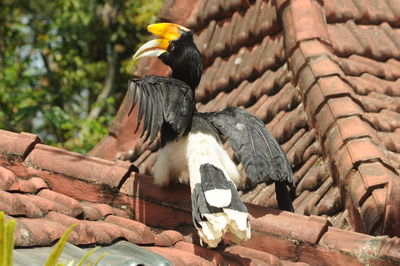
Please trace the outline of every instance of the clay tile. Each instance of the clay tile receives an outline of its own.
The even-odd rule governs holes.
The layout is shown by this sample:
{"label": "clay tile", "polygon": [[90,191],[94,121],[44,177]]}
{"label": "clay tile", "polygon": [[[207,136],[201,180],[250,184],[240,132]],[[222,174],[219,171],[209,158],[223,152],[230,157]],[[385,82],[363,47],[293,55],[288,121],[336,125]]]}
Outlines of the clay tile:
{"label": "clay tile", "polygon": [[208,53],[209,54],[208,58],[214,58],[218,56],[219,55],[218,52],[222,52],[223,50],[223,37],[222,22],[217,22],[211,39],[210,40],[209,44]]}
{"label": "clay tile", "polygon": [[208,25],[207,29],[206,30],[206,37],[204,37],[204,41],[202,45],[200,46],[200,50],[206,62],[206,65],[210,65],[207,62],[211,62],[211,54],[212,50],[210,46],[215,30],[215,29],[217,26],[216,21],[212,20]]}
{"label": "clay tile", "polygon": [[314,85],[316,81],[316,77],[315,77],[313,72],[309,64],[305,64],[303,68],[301,68],[299,73],[295,73],[298,81],[298,87],[303,91],[304,95],[308,95],[308,92],[312,85]]}
{"label": "clay tile", "polygon": [[[295,256],[296,252],[296,244],[295,240],[288,239],[282,238],[276,235],[257,231],[258,230],[253,230],[252,233],[251,238],[247,241],[241,243],[242,246],[269,253],[273,254],[282,259],[289,260],[296,260]],[[244,265],[239,263],[238,265]]]}
{"label": "clay tile", "polygon": [[318,164],[314,164],[310,169],[304,176],[298,184],[297,182],[296,189],[296,194],[299,195],[304,191],[307,190],[312,191],[317,189],[322,183],[322,178],[320,175],[320,168]]}
{"label": "clay tile", "polygon": [[195,244],[183,241],[178,241],[174,246],[175,248],[192,254],[196,254],[196,255],[205,259],[217,265],[222,265],[224,264],[224,260],[222,256],[217,252],[213,250],[196,245]]}
{"label": "clay tile", "polygon": [[319,239],[330,223],[325,218],[314,216],[309,217],[277,210],[269,209],[267,214],[261,216],[257,215],[258,209],[252,206],[251,211],[252,216],[250,220],[252,226],[252,230],[280,236],[281,237],[294,239],[314,244],[318,243]]}
{"label": "clay tile", "polygon": [[[343,207],[341,195],[339,190],[337,186],[332,186],[322,199],[319,201],[314,213],[319,216],[326,215],[331,216],[340,212],[343,210]],[[330,220],[333,225],[333,226],[338,227],[337,225],[332,222],[332,220]]]}
{"label": "clay tile", "polygon": [[281,24],[282,23],[278,22],[278,17],[276,5],[271,1],[266,2],[262,1],[260,8],[260,15],[258,16],[258,20],[260,31],[260,35],[263,36],[269,34],[267,35],[272,35],[280,31],[281,31]]}
{"label": "clay tile", "polygon": [[8,131],[2,130],[0,128],[0,150],[8,153],[15,154],[24,157],[30,152],[37,143],[42,143],[38,136],[24,132],[20,133],[16,133]]}
{"label": "clay tile", "polygon": [[[19,227],[17,224],[16,235],[16,246],[24,247],[31,246],[50,246],[54,244],[63,234],[67,228],[59,223],[48,220],[43,218],[37,219],[19,218],[18,223],[23,223],[23,226]],[[72,243],[77,241],[78,236],[75,232],[71,232],[70,236],[68,241]]]}
{"label": "clay tile", "polygon": [[304,41],[299,44],[299,49],[302,53],[304,57],[305,58],[309,58],[317,56],[326,54],[327,55],[331,54],[331,50],[329,46],[328,46],[324,43],[318,40],[313,39],[313,40]]}
{"label": "clay tile", "polygon": [[234,31],[234,37],[233,42],[235,42],[238,47],[242,47],[247,42],[249,37],[249,33],[247,25],[245,20],[245,14],[241,13],[239,13],[239,17],[236,25]]}
{"label": "clay tile", "polygon": [[313,155],[296,171],[295,172],[293,177],[297,185],[299,181],[300,181],[314,164],[317,160],[319,156],[315,155]]}
{"label": "clay tile", "polygon": [[311,193],[312,196],[309,196],[308,199],[307,203],[304,208],[304,214],[306,215],[317,214],[316,207],[318,203],[326,194],[333,184],[333,182],[331,178],[327,178],[322,184],[315,192]]}
{"label": "clay tile", "polygon": [[110,206],[106,204],[94,203],[86,202],[82,202],[81,205],[84,211],[86,219],[93,220],[103,220],[106,216],[114,214],[113,208]]}
{"label": "clay tile", "polygon": [[76,245],[80,245],[95,244],[96,242],[94,235],[91,229],[87,224],[82,221],[77,219],[57,212],[51,211],[46,215],[46,219],[63,225],[67,227],[71,226],[73,224],[77,224],[76,225],[73,231],[77,234],[77,238],[73,239],[74,242],[70,242]]}
{"label": "clay tile", "polygon": [[27,180],[22,179],[18,179],[19,189],[21,192],[34,194],[43,189],[48,189],[48,188],[47,184],[43,181],[43,179],[37,177],[33,177]]}
{"label": "clay tile", "polygon": [[145,225],[139,222],[124,218],[112,215],[110,215],[106,217],[105,222],[106,222],[118,225],[132,232],[135,236],[134,238],[128,239],[131,242],[137,244],[154,244],[156,240],[154,235],[149,228]]}
{"label": "clay tile", "polygon": [[110,244],[113,242],[118,239],[125,238],[124,234],[124,230],[129,231],[115,224],[102,221],[84,221],[84,223],[86,223],[88,227],[89,226],[93,233],[97,244]]}
{"label": "clay tile", "polygon": [[[14,194],[25,204],[33,204],[37,206],[41,211],[44,215],[50,211],[56,211],[65,214],[69,216],[73,216],[80,213],[82,211],[77,211],[72,208],[49,199],[44,198],[39,196],[34,195]],[[27,209],[28,205],[26,205]]]}
{"label": "clay tile", "polygon": [[350,117],[339,119],[337,120],[337,124],[339,129],[343,140],[345,141],[350,139],[366,137],[371,136],[374,134],[370,127],[357,116],[350,116]]}
{"label": "clay tile", "polygon": [[165,199],[168,199],[169,206],[176,206],[181,209],[190,210],[191,206],[190,193],[189,187],[186,185],[178,184],[174,186],[161,187],[154,185],[152,177],[143,175],[136,173],[132,173],[131,175],[122,187],[120,192],[134,197],[138,197],[149,201],[155,203],[165,202]]}
{"label": "clay tile", "polygon": [[155,236],[155,245],[160,246],[169,247],[174,245],[179,241],[183,240],[183,238],[182,234],[176,231],[170,230],[165,230],[167,231],[163,231]]}
{"label": "clay tile", "polygon": [[294,50],[292,55],[288,60],[290,64],[292,72],[293,72],[297,80],[297,77],[298,73],[303,66],[307,63],[306,58],[303,54],[299,48],[298,48]]}
{"label": "clay tile", "polygon": [[360,211],[361,217],[365,226],[365,233],[370,234],[376,234],[381,232],[374,232],[381,221],[383,213],[382,210],[381,206],[378,205],[374,198],[375,197],[368,197],[362,205],[360,209]]}
{"label": "clay tile", "polygon": [[287,154],[288,159],[291,163],[291,165],[296,166],[302,163],[303,163],[303,156],[306,149],[314,142],[315,138],[315,132],[313,131],[309,131],[304,134],[297,143],[294,144],[294,145]]}
{"label": "clay tile", "polygon": [[396,237],[392,238],[385,237],[381,237],[383,238],[381,243],[382,243],[381,247],[379,251],[379,255],[383,256],[384,258],[388,258],[396,262],[400,263],[400,251],[398,247],[400,246],[400,238]]}
{"label": "clay tile", "polygon": [[331,227],[329,227],[326,233],[322,237],[320,241],[320,245],[322,245],[332,249],[340,250],[340,251],[356,255],[361,255],[365,252],[372,252],[374,251],[368,248],[371,245],[368,245],[375,237],[359,233],[347,231]]}
{"label": "clay tile", "polygon": [[[296,34],[296,41],[301,41],[314,38],[318,38],[325,41],[329,43],[330,41],[326,24],[322,8],[320,4],[316,1],[308,0],[300,0],[292,2],[290,6],[293,18],[293,26],[295,30]],[[309,26],[312,25],[312,27]]]}
{"label": "clay tile", "polygon": [[268,253],[249,248],[244,247],[240,246],[233,246],[225,249],[225,251],[234,254],[238,255],[241,257],[248,258],[254,260],[255,260],[260,263],[267,265],[282,265],[280,259],[277,257]]}
{"label": "clay tile", "polygon": [[333,98],[328,100],[327,104],[332,112],[332,115],[336,118],[337,118],[354,115],[361,115],[363,112],[359,105],[358,105],[348,97],[342,97],[338,98]]}
{"label": "clay tile", "polygon": [[203,12],[205,12],[206,21],[207,20],[215,19],[219,14],[221,10],[220,11],[220,7],[218,1],[210,1],[212,2],[208,2],[205,8],[207,9],[203,10]]}
{"label": "clay tile", "polygon": [[352,175],[351,175],[347,178],[348,182],[348,192],[350,195],[355,208],[359,208],[367,198],[369,196],[365,187],[362,179],[358,171],[357,171]]}
{"label": "clay tile", "polygon": [[0,190],[0,210],[5,212],[6,214],[15,216],[18,215],[25,215],[26,213],[25,206],[24,206],[22,201],[18,197],[13,194]]}
{"label": "clay tile", "polygon": [[115,162],[76,153],[45,145],[38,144],[25,160],[28,162],[37,167],[81,179],[98,184],[105,184],[114,188],[119,186],[124,179],[125,176],[130,172],[131,164],[126,162]]}
{"label": "clay tile", "polygon": [[72,198],[67,196],[48,189],[42,189],[37,195],[43,198],[45,198],[66,206],[66,207],[70,208],[72,216],[74,217],[78,216],[83,213],[83,210],[79,202]]}
{"label": "clay tile", "polygon": [[113,213],[114,215],[122,218],[126,218],[129,219],[130,217],[130,216],[127,211],[124,205],[123,207],[122,205],[121,209],[117,208],[113,208]]}
{"label": "clay tile", "polygon": [[235,12],[231,17],[229,27],[229,32],[230,36],[229,37],[229,41],[228,46],[231,47],[231,51],[237,51],[241,46],[237,43],[235,33],[236,29],[238,26],[239,25],[241,16],[240,16],[238,12]]}
{"label": "clay tile", "polygon": [[389,234],[387,235],[393,236],[400,235],[400,223],[399,219],[400,215],[400,210],[398,206],[398,202],[400,202],[400,182],[398,178],[394,178],[392,177],[388,187],[387,199],[386,204],[386,209],[383,232]]}
{"label": "clay tile", "polygon": [[173,265],[196,265],[203,266],[213,265],[212,263],[194,254],[187,252],[175,248],[167,247],[169,248],[161,247],[145,247],[148,249],[165,257],[173,263]]}
{"label": "clay tile", "polygon": [[276,6],[279,12],[281,12],[283,8],[285,8],[290,2],[290,0],[276,0]]}
{"label": "clay tile", "polygon": [[389,182],[391,179],[388,171],[381,163],[377,162],[372,162],[374,163],[365,163],[361,164],[358,168],[358,172],[359,172],[365,185],[368,189],[373,189],[377,187],[380,187],[385,184]]}
{"label": "clay tile", "polygon": [[172,2],[165,2],[162,9],[160,10],[158,15],[162,22],[163,21],[173,21],[181,25],[187,26],[187,24],[191,17],[195,16],[196,14],[197,9],[198,5],[201,1],[182,2],[183,1],[174,1]]}
{"label": "clay tile", "polygon": [[14,173],[8,169],[1,166],[0,167],[0,188],[1,190],[5,190],[18,191],[19,189],[18,179]]}
{"label": "clay tile", "polygon": [[326,56],[321,56],[314,59],[311,59],[309,63],[315,77],[324,77],[333,75],[337,75],[344,76],[344,74],[342,70],[339,66],[338,64],[328,57]]}
{"label": "clay tile", "polygon": [[384,159],[384,156],[380,148],[369,139],[365,139],[355,140],[350,142],[346,145],[351,157],[354,164],[362,161],[366,161],[372,159]]}

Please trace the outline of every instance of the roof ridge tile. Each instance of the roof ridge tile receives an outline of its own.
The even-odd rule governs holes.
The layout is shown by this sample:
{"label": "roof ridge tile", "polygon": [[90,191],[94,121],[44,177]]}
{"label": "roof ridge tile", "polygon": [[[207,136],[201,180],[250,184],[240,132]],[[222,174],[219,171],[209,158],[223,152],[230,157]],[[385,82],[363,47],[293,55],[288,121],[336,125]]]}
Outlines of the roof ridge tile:
{"label": "roof ridge tile", "polygon": [[108,185],[112,188],[119,188],[126,179],[132,170],[133,166],[129,162],[115,161],[111,161],[91,156],[81,154],[42,144],[37,144],[32,152],[26,157],[25,162],[39,168],[44,169],[69,176],[86,181],[91,183]]}
{"label": "roof ridge tile", "polygon": [[33,150],[36,144],[41,143],[40,138],[36,135],[24,132],[18,133],[13,132],[0,129],[0,152],[4,152],[14,154],[20,156],[24,158]]}

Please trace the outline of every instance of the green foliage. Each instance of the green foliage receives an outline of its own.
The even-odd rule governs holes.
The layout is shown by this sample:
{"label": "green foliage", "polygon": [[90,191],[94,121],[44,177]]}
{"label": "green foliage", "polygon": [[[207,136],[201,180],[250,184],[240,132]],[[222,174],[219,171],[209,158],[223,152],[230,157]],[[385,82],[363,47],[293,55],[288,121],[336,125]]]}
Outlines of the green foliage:
{"label": "green foliage", "polygon": [[36,0],[3,0],[0,12],[0,128],[18,132],[25,131],[38,134],[47,144],[61,146],[75,151],[84,152],[88,151],[105,135],[126,90],[126,86],[130,75],[125,67],[137,46],[150,36],[145,31],[147,24],[155,22],[156,14],[163,0]]}
{"label": "green foliage", "polygon": [[44,266],[53,266],[57,265],[57,262],[64,248],[70,234],[76,225],[77,224],[74,224],[70,226],[59,240],[53,249],[46,261]]}
{"label": "green foliage", "polygon": [[16,223],[17,222],[13,219],[7,222],[5,220],[5,214],[2,212],[0,212],[0,266],[8,266],[13,264],[13,258],[14,236],[14,230]]}

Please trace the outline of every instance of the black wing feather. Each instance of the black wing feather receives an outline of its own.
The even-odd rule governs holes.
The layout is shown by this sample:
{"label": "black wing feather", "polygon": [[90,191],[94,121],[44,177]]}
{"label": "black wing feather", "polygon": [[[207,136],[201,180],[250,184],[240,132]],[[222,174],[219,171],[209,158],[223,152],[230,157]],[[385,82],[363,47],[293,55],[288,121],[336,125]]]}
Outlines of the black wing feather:
{"label": "black wing feather", "polygon": [[137,131],[141,123],[143,123],[143,127],[141,135],[145,141],[150,140],[151,143],[160,131],[164,122],[170,124],[173,130],[180,136],[184,134],[189,126],[193,111],[193,93],[190,87],[181,81],[172,78],[155,76],[144,77],[146,78],[130,80],[128,90],[133,92],[132,106],[129,113],[130,114],[135,105],[139,103],[139,109],[137,123],[135,131]]}
{"label": "black wing feather", "polygon": [[245,168],[247,174],[253,186],[269,179],[274,181],[283,182],[294,187],[293,174],[290,165],[285,154],[277,142],[267,130],[263,122],[243,109],[235,107],[231,107],[219,112],[207,113],[206,117],[211,123],[220,133],[228,138],[230,144],[236,155]]}

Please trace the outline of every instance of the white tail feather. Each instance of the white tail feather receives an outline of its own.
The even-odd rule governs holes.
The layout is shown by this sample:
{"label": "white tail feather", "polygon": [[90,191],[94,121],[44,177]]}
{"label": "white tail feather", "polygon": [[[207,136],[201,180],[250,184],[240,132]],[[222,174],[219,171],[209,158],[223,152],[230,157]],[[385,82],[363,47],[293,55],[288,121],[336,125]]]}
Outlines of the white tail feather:
{"label": "white tail feather", "polygon": [[216,247],[221,240],[224,234],[228,231],[232,233],[234,237],[232,240],[235,242],[238,242],[242,240],[248,240],[251,236],[251,232],[249,223],[248,218],[248,214],[229,209],[223,209],[225,213],[206,214],[202,215],[208,220],[200,223],[201,228],[197,228],[200,236],[201,240],[211,247]]}
{"label": "white tail feather", "polygon": [[232,199],[231,190],[229,189],[212,189],[214,190],[209,190],[204,193],[207,201],[210,205],[218,208],[222,208],[228,206],[230,203]]}

